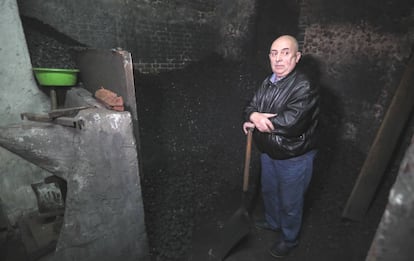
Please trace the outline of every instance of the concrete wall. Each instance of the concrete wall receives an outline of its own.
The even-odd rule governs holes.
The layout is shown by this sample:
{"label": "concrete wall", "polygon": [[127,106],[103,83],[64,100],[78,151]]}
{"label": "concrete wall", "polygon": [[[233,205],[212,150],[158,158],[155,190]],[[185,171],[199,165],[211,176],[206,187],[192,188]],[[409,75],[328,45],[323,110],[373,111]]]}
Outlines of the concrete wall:
{"label": "concrete wall", "polygon": [[253,13],[255,0],[219,1],[202,1],[198,0],[186,1],[182,0],[166,1],[122,1],[118,0],[100,1],[66,1],[62,0],[54,1],[34,0],[36,1],[19,1],[21,14],[38,19],[55,28],[59,31],[82,43],[95,48],[110,48],[120,47],[132,53],[135,68],[143,72],[156,72],[183,68],[187,64],[192,61],[197,61],[214,52],[219,52],[231,58],[238,58],[248,31],[248,24]]}
{"label": "concrete wall", "polygon": [[[0,30],[1,34],[0,43],[0,56],[2,57],[0,65],[0,88],[2,92],[0,96],[0,117],[1,121],[0,125],[6,125],[12,123],[21,122],[20,113],[27,112],[40,112],[50,110],[50,103],[48,97],[43,93],[38,88],[32,73],[32,68],[26,43],[19,16],[17,4],[15,0],[0,0]],[[38,208],[35,196],[29,184],[40,182],[45,177],[51,174],[46,172],[32,164],[9,152],[0,147],[0,171],[1,175],[0,182],[0,201],[4,204],[3,208],[12,224],[21,214]]]}

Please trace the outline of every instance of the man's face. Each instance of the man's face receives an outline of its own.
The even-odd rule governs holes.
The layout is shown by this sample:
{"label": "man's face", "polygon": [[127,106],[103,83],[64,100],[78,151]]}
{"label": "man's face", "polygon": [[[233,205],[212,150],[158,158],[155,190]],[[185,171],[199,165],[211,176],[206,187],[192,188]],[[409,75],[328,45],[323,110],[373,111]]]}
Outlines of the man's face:
{"label": "man's face", "polygon": [[301,54],[298,51],[296,46],[294,40],[286,36],[282,36],[274,41],[272,44],[269,55],[270,64],[273,72],[275,73],[278,78],[284,77],[292,71],[295,67],[300,58]]}

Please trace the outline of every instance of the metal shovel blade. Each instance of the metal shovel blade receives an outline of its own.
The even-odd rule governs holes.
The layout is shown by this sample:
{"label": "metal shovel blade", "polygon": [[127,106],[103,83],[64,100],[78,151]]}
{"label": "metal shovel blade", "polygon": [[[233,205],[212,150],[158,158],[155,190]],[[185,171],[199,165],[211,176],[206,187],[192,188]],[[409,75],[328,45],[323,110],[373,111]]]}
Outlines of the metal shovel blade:
{"label": "metal shovel blade", "polygon": [[222,240],[218,256],[219,256],[220,260],[223,260],[233,248],[233,247],[237,245],[241,239],[249,233],[250,229],[250,221],[249,214],[246,208],[246,193],[248,189],[249,177],[250,159],[251,155],[252,133],[253,129],[248,129],[247,139],[244,170],[243,179],[243,191],[242,206],[235,212],[224,226],[221,236]]}
{"label": "metal shovel blade", "polygon": [[249,215],[247,211],[243,206],[235,212],[224,226],[221,236],[222,241],[218,252],[218,256],[220,260],[224,260],[224,259],[237,244],[239,242],[249,233],[250,229],[250,220]]}

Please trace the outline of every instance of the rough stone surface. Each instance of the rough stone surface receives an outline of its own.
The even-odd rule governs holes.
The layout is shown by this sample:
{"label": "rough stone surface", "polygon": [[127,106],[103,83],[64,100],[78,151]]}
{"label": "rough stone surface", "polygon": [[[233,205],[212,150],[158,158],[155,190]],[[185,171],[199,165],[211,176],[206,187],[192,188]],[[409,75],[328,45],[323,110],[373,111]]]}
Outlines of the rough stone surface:
{"label": "rough stone surface", "polygon": [[26,123],[1,128],[1,135],[0,142],[4,147],[67,181],[67,191],[64,222],[59,235],[55,253],[47,260],[148,260],[148,249],[144,218],[143,203],[141,193],[136,146],[133,133],[131,116],[129,112],[116,112],[104,109],[89,109],[80,111],[75,118],[84,122],[84,126],[81,130],[48,123]]}
{"label": "rough stone surface", "polygon": [[393,260],[400,261],[411,260],[414,255],[414,250],[412,244],[414,237],[414,192],[414,140],[413,138],[411,144],[407,150],[399,168],[399,173],[395,183],[390,192],[388,203],[369,251],[366,261],[378,261]]}

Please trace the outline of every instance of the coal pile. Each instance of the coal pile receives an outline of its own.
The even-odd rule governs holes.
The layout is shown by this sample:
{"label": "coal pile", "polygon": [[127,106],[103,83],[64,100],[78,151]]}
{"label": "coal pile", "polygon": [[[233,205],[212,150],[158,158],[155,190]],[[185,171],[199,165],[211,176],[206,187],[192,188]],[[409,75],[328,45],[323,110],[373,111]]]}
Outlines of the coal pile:
{"label": "coal pile", "polygon": [[73,69],[77,68],[74,58],[76,50],[86,46],[57,31],[50,26],[36,19],[22,16],[21,19],[33,67],[48,68]]}
{"label": "coal pile", "polygon": [[235,184],[233,180],[241,180],[245,140],[241,127],[243,120],[243,107],[259,82],[253,79],[251,72],[246,69],[242,62],[227,61],[218,55],[214,54],[202,61],[191,64],[182,70],[154,75],[143,75],[135,71],[141,143],[141,150],[143,157],[143,181],[142,186],[146,216],[147,230],[154,260],[184,260],[191,244],[193,228],[200,218],[214,217],[216,209],[215,205],[233,189],[239,188],[240,183]]}

